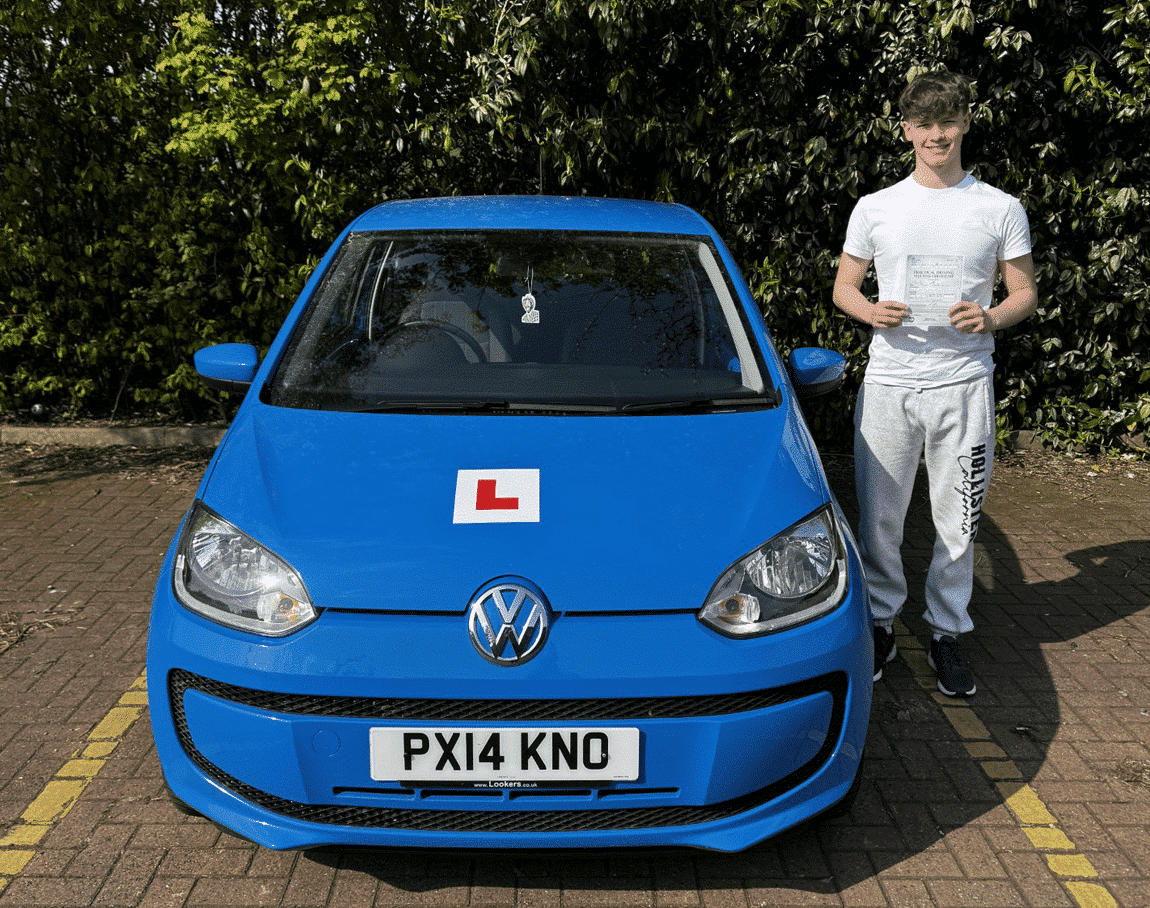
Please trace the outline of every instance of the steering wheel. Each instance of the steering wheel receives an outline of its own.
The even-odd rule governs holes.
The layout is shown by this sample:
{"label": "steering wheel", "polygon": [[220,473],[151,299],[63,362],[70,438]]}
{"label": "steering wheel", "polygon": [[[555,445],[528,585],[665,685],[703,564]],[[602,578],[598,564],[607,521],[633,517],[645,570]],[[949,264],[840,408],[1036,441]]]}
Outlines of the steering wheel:
{"label": "steering wheel", "polygon": [[448,334],[462,346],[474,353],[478,362],[489,362],[488,358],[483,349],[475,338],[465,331],[450,323],[427,319],[408,321],[400,325],[385,338],[385,342],[402,330],[415,327],[428,328],[441,331]]}

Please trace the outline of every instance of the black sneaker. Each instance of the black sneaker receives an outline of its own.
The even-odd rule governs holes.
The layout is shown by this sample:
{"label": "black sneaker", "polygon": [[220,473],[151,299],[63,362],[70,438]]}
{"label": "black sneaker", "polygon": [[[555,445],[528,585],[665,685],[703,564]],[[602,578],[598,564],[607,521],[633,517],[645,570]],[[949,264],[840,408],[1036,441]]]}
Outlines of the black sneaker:
{"label": "black sneaker", "polygon": [[897,654],[897,649],[893,632],[875,624],[873,629],[874,643],[874,681],[879,681],[882,677],[885,664],[893,660]]}
{"label": "black sneaker", "polygon": [[928,659],[931,668],[936,672],[938,689],[945,695],[953,697],[970,697],[976,692],[976,686],[971,672],[963,659],[956,638],[949,636],[944,636],[932,642]]}

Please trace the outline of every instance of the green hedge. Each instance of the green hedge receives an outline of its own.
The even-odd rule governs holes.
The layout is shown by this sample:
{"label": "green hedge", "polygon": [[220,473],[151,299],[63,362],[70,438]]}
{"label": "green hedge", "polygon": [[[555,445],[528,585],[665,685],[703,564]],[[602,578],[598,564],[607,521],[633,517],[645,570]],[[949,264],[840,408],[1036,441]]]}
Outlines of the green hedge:
{"label": "green hedge", "polygon": [[[974,77],[978,101],[965,161],[980,177],[1022,198],[1031,218],[1040,291],[1039,315],[1000,338],[999,431],[1032,430],[1056,446],[1112,447],[1146,432],[1150,409],[1145,323],[1150,306],[1148,12],[1144,1],[1106,8],[1073,0],[926,0],[917,4],[823,0],[328,0],[199,0],[18,0],[1,12],[0,130],[0,409],[11,414],[39,401],[74,413],[192,419],[221,414],[225,405],[193,375],[190,352],[207,343],[242,339],[266,346],[321,252],[350,218],[378,200],[446,193],[567,193],[675,200],[699,209],[726,235],[782,348],[816,343],[846,352],[856,381],[864,361],[863,337],[829,303],[834,267],[853,200],[907,174],[912,161],[891,103],[913,72],[942,65]],[[824,442],[847,444],[850,394],[821,405],[816,416]]]}

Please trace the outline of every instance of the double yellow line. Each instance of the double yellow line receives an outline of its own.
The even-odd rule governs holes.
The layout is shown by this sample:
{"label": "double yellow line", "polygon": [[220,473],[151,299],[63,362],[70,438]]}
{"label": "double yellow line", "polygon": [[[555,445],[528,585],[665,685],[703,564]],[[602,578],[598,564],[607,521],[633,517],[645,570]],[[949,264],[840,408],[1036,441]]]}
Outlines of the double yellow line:
{"label": "double yellow line", "polygon": [[146,672],[140,675],[114,706],[88,735],[84,746],[74,754],[46,785],[4,837],[0,839],[0,893],[4,890],[12,878],[19,874],[36,854],[34,847],[40,843],[56,821],[67,815],[88,785],[104,765],[125,735],[147,706]]}
{"label": "double yellow line", "polygon": [[938,692],[934,672],[930,667],[925,648],[899,621],[896,625],[896,643],[903,659],[912,671],[918,684],[930,692],[950,724],[960,737],[968,753],[996,788],[1033,846],[1043,854],[1050,870],[1066,889],[1078,908],[1118,908],[1118,903],[1106,887],[1097,881],[1098,873],[1086,855],[1080,853],[1034,790],[1025,781],[1018,767],[992,738],[990,733],[967,701],[947,697]]}

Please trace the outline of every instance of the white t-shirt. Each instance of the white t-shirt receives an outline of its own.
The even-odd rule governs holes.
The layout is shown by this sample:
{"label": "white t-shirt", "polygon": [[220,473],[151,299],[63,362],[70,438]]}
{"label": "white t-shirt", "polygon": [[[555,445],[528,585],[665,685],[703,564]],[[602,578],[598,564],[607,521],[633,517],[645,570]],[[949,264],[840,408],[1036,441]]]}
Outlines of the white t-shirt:
{"label": "white t-shirt", "polygon": [[926,326],[908,319],[899,328],[875,329],[870,346],[865,381],[908,387],[936,387],[964,381],[992,373],[993,335],[966,334],[947,324],[941,327],[928,323],[945,319],[929,315],[932,303],[937,313],[952,302],[973,301],[987,309],[991,304],[998,263],[1028,254],[1032,249],[1027,215],[1017,199],[968,175],[954,187],[939,190],[923,187],[911,177],[859,200],[850,218],[843,251],[874,263],[881,300],[895,300],[909,304]]}

